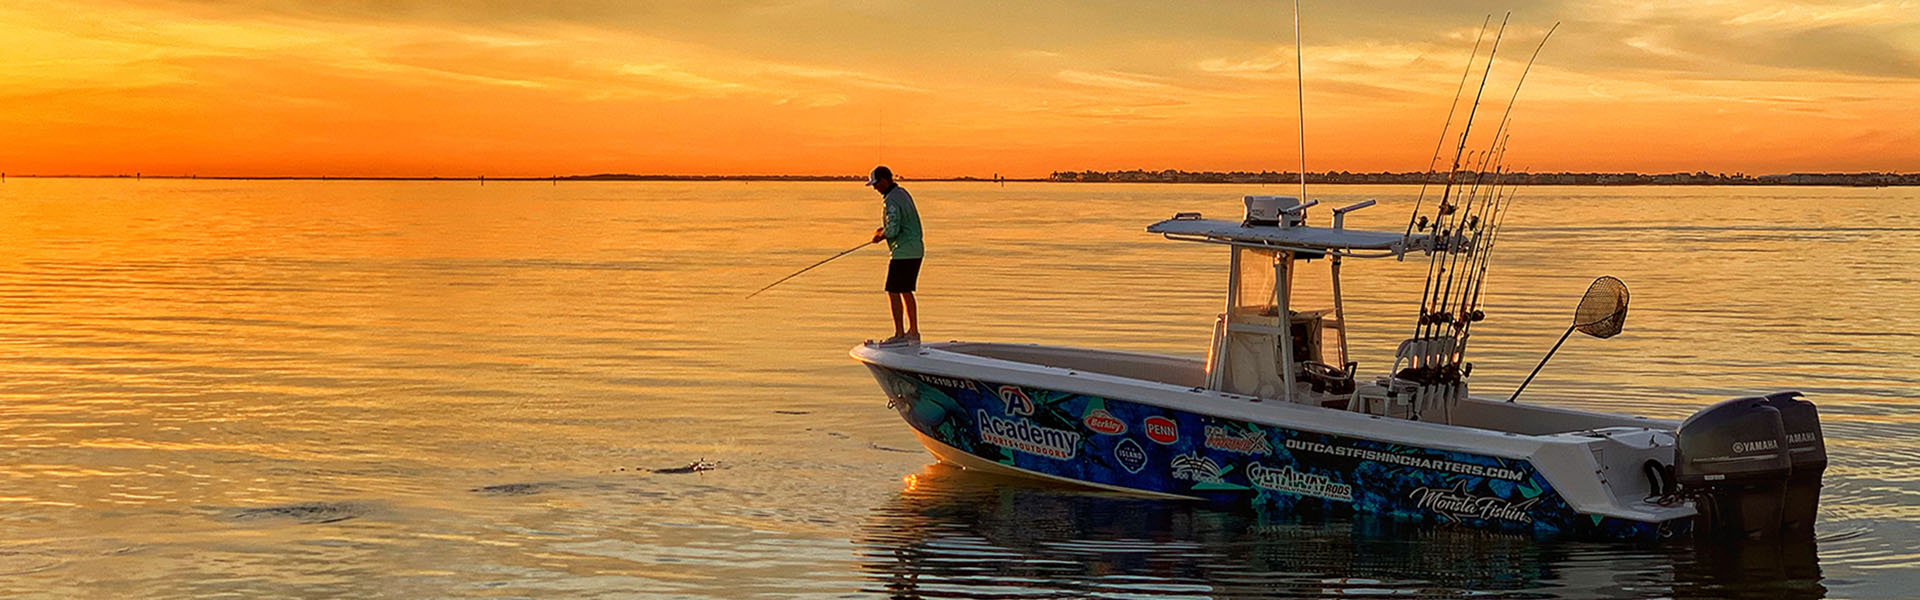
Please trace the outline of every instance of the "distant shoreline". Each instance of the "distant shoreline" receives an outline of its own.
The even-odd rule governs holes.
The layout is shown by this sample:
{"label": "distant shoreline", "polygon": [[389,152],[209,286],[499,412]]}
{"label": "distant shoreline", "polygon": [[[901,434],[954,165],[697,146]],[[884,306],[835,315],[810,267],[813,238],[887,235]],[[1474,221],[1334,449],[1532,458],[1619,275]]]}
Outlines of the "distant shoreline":
{"label": "distant shoreline", "polygon": [[[126,174],[116,175],[68,175],[14,174],[8,173],[6,178],[47,179],[128,179],[274,181],[430,181],[453,182],[554,182],[641,181],[784,182],[865,182],[865,176],[747,175],[648,175],[608,174],[538,177],[504,177],[482,176],[460,177],[430,176],[297,176],[167,175]],[[902,178],[901,181],[983,182],[1049,182],[1047,178],[1009,178],[951,177],[947,178]]]}
{"label": "distant shoreline", "polygon": [[[1607,186],[1817,186],[1840,187],[1901,187],[1920,186],[1920,173],[1800,173],[1756,176],[1696,173],[1643,174],[1637,173],[1507,173],[1501,175],[1502,185]],[[845,175],[671,175],[603,174],[538,177],[336,176],[134,175],[70,175],[4,174],[4,178],[47,179],[135,179],[242,181],[411,181],[434,182],[632,182],[637,181],[688,182],[864,182],[865,176]],[[1267,172],[1258,173],[1236,172],[1133,171],[1085,172],[1057,172],[1043,178],[959,177],[901,179],[901,181],[999,183],[1117,183],[1298,185],[1299,174]],[[1426,175],[1418,172],[1388,172],[1366,173],[1330,172],[1308,174],[1307,183],[1317,185],[1422,185]]]}

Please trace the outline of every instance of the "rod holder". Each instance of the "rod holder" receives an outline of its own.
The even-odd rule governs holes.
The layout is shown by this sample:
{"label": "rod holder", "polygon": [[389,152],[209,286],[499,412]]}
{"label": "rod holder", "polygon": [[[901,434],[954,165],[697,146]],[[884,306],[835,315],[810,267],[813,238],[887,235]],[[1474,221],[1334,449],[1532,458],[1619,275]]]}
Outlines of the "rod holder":
{"label": "rod holder", "polygon": [[1376,205],[1376,200],[1370,199],[1364,201],[1340,208],[1333,209],[1333,228],[1338,229],[1343,228],[1344,220],[1344,215],[1347,213]]}

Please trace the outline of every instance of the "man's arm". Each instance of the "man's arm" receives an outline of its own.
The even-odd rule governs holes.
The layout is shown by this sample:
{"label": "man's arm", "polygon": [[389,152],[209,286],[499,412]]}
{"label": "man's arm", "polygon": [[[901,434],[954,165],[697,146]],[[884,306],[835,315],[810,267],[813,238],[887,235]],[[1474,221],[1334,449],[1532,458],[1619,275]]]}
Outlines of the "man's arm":
{"label": "man's arm", "polygon": [[900,226],[899,221],[899,209],[897,204],[889,200],[884,203],[883,226],[876,230],[873,242],[878,242],[885,239],[891,239],[899,235]]}

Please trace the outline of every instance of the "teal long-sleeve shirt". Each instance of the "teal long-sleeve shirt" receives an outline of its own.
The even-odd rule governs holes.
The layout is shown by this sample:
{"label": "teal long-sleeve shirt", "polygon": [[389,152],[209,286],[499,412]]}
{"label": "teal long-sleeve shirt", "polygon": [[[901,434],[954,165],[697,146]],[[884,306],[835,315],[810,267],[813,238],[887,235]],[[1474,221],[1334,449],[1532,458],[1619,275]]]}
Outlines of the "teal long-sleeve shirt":
{"label": "teal long-sleeve shirt", "polygon": [[895,259],[907,259],[924,258],[923,234],[920,219],[912,197],[904,188],[897,186],[884,195],[882,232],[887,242],[891,256]]}

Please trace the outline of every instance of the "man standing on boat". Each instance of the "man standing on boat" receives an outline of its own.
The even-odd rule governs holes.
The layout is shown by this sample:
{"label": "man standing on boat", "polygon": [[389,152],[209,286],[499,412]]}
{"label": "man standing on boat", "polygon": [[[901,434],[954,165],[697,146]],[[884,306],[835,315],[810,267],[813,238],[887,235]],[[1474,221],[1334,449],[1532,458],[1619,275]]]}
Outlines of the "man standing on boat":
{"label": "man standing on boat", "polygon": [[913,199],[906,190],[895,183],[890,168],[878,165],[871,171],[867,184],[883,196],[883,224],[875,231],[872,242],[886,241],[891,255],[885,288],[889,295],[895,329],[894,336],[880,342],[884,344],[903,344],[918,343],[920,339],[914,293],[924,252],[921,224]]}

